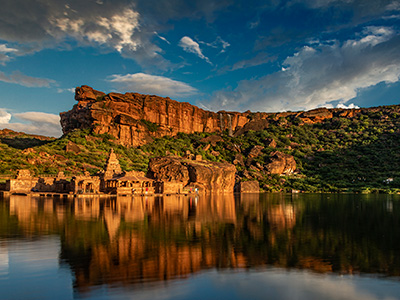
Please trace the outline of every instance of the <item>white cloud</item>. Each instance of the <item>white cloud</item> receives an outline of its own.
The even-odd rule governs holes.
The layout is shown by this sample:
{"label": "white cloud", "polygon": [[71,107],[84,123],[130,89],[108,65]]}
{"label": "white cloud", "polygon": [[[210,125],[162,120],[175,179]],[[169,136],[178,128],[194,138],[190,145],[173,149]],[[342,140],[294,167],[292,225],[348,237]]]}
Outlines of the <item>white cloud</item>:
{"label": "white cloud", "polygon": [[165,37],[161,36],[156,32],[153,33],[160,39],[164,41],[168,44],[171,44]]}
{"label": "white cloud", "polygon": [[189,85],[185,83],[178,81],[173,80],[169,78],[161,76],[150,75],[142,73],[131,74],[121,75],[117,74],[110,76],[109,81],[116,84],[121,88],[131,91],[135,91],[141,93],[161,95],[173,97],[186,96],[196,94],[197,90]]}
{"label": "white cloud", "polygon": [[18,52],[18,49],[13,48],[9,48],[8,46],[4,44],[0,44],[0,62],[3,64],[11,59],[11,58],[9,54],[14,54]]}
{"label": "white cloud", "polygon": [[398,1],[393,1],[393,2],[389,4],[386,6],[386,10],[391,11],[400,11],[400,2]]}
{"label": "white cloud", "polygon": [[335,107],[345,109],[359,109],[360,107],[355,105],[354,103],[348,104],[350,105],[347,105],[340,103]]}
{"label": "white cloud", "polygon": [[7,110],[1,109],[0,110],[0,124],[5,124],[9,123],[9,122],[11,118],[11,114],[6,111]]}
{"label": "white cloud", "polygon": [[18,71],[14,71],[12,74],[8,75],[3,72],[0,71],[0,81],[2,81],[8,83],[18,84],[27,87],[49,87],[54,84],[57,83],[53,80],[44,78],[33,77],[25,75]]}
{"label": "white cloud", "polygon": [[52,114],[41,112],[25,112],[23,113],[18,113],[14,114],[15,117],[22,120],[31,122],[36,123],[46,123],[54,125],[59,125],[60,123],[60,119],[59,115]]}
{"label": "white cloud", "polygon": [[[12,130],[17,131],[33,134],[49,136],[58,137],[62,135],[62,132],[60,124],[60,118],[58,115],[40,112],[32,112],[16,113],[12,116],[21,122],[10,123],[11,115],[5,111],[0,110],[0,129],[8,128]],[[2,113],[5,113],[4,123],[1,122],[2,118]]]}
{"label": "white cloud", "polygon": [[4,53],[17,52],[18,50],[14,48],[10,48],[6,45],[4,44],[0,44],[0,53]]}
{"label": "white cloud", "polygon": [[[76,18],[71,18],[68,14],[62,18],[53,17],[50,21],[55,28],[64,33],[78,39],[85,39],[90,42],[94,42],[103,45],[109,45],[121,53],[124,48],[128,50],[136,51],[138,47],[142,44],[139,38],[134,35],[139,29],[139,13],[131,9],[127,9],[122,12],[106,17],[100,16],[96,19],[86,19],[85,16]],[[55,35],[57,34],[57,30],[53,31],[50,30],[50,34]]]}
{"label": "white cloud", "polygon": [[337,41],[306,46],[296,53],[286,58],[280,71],[254,80],[246,80],[239,83],[237,88],[232,91],[220,91],[215,93],[212,105],[214,110],[225,109],[272,111],[293,110],[304,110],[324,106],[331,102],[336,101],[340,103],[345,103],[357,96],[360,90],[370,87],[382,82],[387,84],[399,81],[400,71],[400,58],[398,51],[400,44],[400,36],[392,28],[384,27],[367,27],[360,34],[358,38],[341,43]]}
{"label": "white cloud", "polygon": [[218,36],[215,41],[211,43],[200,42],[198,43],[204,44],[210,47],[215,48],[222,48],[220,53],[221,53],[225,52],[227,47],[231,46],[228,42],[224,41],[220,36]]}
{"label": "white cloud", "polygon": [[179,46],[183,48],[183,50],[189,53],[193,53],[197,55],[200,58],[204,60],[208,63],[211,64],[211,63],[207,57],[203,54],[198,43],[193,40],[189,37],[187,36],[183,36],[185,37],[182,37],[179,43]]}
{"label": "white cloud", "polygon": [[75,88],[58,88],[57,91],[57,93],[65,93],[63,92],[75,93]]}

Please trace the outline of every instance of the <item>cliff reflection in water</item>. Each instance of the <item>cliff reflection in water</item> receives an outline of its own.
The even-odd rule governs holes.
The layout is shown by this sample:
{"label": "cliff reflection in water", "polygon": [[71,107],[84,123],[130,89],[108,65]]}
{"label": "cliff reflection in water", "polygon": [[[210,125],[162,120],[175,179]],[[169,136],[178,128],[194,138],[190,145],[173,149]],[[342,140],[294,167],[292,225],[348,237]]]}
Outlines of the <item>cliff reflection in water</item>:
{"label": "cliff reflection in water", "polygon": [[399,199],[386,195],[374,200],[371,196],[341,195],[306,195],[259,194],[235,196],[229,195],[190,197],[185,196],[155,197],[125,197],[110,199],[93,198],[70,200],[37,199],[21,196],[13,196],[0,202],[1,224],[1,237],[19,236],[26,237],[47,234],[59,234],[61,241],[60,263],[69,265],[75,277],[75,286],[80,292],[94,285],[109,284],[133,285],[185,277],[205,269],[214,268],[219,269],[248,268],[271,265],[278,267],[308,269],[318,272],[359,273],[379,273],[390,276],[400,276],[400,220]]}

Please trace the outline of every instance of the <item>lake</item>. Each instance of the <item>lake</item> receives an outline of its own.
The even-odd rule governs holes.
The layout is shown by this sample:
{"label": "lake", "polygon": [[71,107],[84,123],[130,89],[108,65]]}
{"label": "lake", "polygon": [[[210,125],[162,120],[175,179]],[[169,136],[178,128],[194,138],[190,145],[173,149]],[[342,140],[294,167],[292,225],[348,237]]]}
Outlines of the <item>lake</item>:
{"label": "lake", "polygon": [[284,194],[243,194],[231,195],[142,197],[88,198],[67,199],[59,198],[37,198],[26,196],[13,196],[0,198],[0,299],[240,299],[400,299],[400,195]]}

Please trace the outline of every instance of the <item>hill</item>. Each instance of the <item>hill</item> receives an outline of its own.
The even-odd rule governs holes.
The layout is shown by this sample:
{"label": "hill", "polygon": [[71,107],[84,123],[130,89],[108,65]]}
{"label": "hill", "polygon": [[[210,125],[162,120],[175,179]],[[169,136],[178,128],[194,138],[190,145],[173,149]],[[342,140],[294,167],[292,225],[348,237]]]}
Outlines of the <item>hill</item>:
{"label": "hill", "polygon": [[[36,136],[16,134],[0,135],[0,174],[13,175],[18,168],[28,168],[36,174],[56,174],[60,169],[71,175],[88,171],[93,174],[103,167],[110,149],[115,148],[123,170],[135,170],[146,171],[149,158],[157,156],[172,155],[184,156],[201,155],[204,159],[212,161],[227,161],[236,165],[237,173],[237,180],[258,180],[262,189],[266,191],[288,191],[297,190],[314,192],[318,191],[335,192],[400,192],[400,106],[395,105],[353,110],[333,109],[320,109],[307,112],[294,112],[270,114],[264,113],[230,113],[232,128],[221,128],[221,122],[214,127],[215,132],[179,132],[162,136],[167,127],[164,123],[154,123],[154,131],[148,130],[148,142],[137,146],[129,145],[111,133],[103,133],[104,125],[90,126],[96,123],[92,120],[88,127],[78,123],[75,129],[68,127],[64,136],[58,139],[41,139]],[[140,119],[139,123],[146,127],[153,126],[147,119]],[[220,119],[217,113],[208,112],[210,117]],[[119,126],[122,124],[110,122],[108,126]],[[109,116],[118,114],[109,108]],[[242,125],[235,121],[240,119]],[[158,131],[161,126],[164,131]]]}

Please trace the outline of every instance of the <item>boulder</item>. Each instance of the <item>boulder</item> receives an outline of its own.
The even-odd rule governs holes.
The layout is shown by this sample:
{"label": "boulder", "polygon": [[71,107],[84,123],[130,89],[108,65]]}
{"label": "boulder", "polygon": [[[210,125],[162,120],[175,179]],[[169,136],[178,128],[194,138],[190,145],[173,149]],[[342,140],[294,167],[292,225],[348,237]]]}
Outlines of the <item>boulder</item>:
{"label": "boulder", "polygon": [[180,158],[176,157],[159,157],[150,159],[148,167],[147,177],[157,180],[160,180],[168,182],[173,181],[181,181],[186,185],[190,180],[189,176],[189,172],[187,166],[182,163],[184,161]]}
{"label": "boulder", "polygon": [[267,147],[276,148],[277,144],[275,140],[271,138],[267,138],[265,141],[266,148]]}
{"label": "boulder", "polygon": [[271,174],[278,174],[291,175],[296,169],[296,163],[293,156],[288,154],[277,151],[270,153],[270,159],[269,157],[270,162],[264,166],[265,170],[266,170]]}
{"label": "boulder", "polygon": [[266,129],[269,125],[269,121],[266,119],[255,119],[257,120],[252,120],[247,123],[241,128],[237,130],[234,134],[235,137],[242,135],[251,130],[254,131],[258,131]]}
{"label": "boulder", "polygon": [[66,152],[72,152],[76,154],[79,154],[81,151],[80,147],[76,144],[71,141],[68,141],[68,142],[65,148]]}
{"label": "boulder", "polygon": [[254,158],[257,158],[261,154],[264,147],[259,145],[255,145],[250,151],[247,157],[246,163],[247,164],[245,165],[249,167],[252,163]]}
{"label": "boulder", "polygon": [[300,119],[305,123],[318,123],[323,121],[323,120],[332,118],[333,116],[332,110],[330,110],[326,108],[318,108],[309,111],[303,112],[299,115]]}
{"label": "boulder", "polygon": [[200,142],[204,143],[208,143],[212,145],[213,146],[217,146],[215,145],[219,142],[223,142],[224,141],[222,137],[218,135],[211,135],[207,137],[201,139]]}
{"label": "boulder", "polygon": [[259,193],[260,189],[259,184],[259,182],[255,180],[251,181],[244,181],[237,183],[237,185],[235,187],[235,191],[241,193]]}
{"label": "boulder", "polygon": [[235,157],[233,162],[236,166],[237,164],[243,166],[245,165],[243,157],[243,155],[238,153],[235,156]]}
{"label": "boulder", "polygon": [[177,157],[159,157],[150,159],[147,177],[157,180],[162,180],[166,182],[182,182],[184,186],[194,186],[205,192],[233,192],[235,181],[235,177],[236,169],[234,165],[227,163],[189,160]]}
{"label": "boulder", "polygon": [[248,158],[255,158],[259,156],[262,152],[262,151],[264,148],[264,147],[259,145],[255,145],[250,151],[248,155]]}

